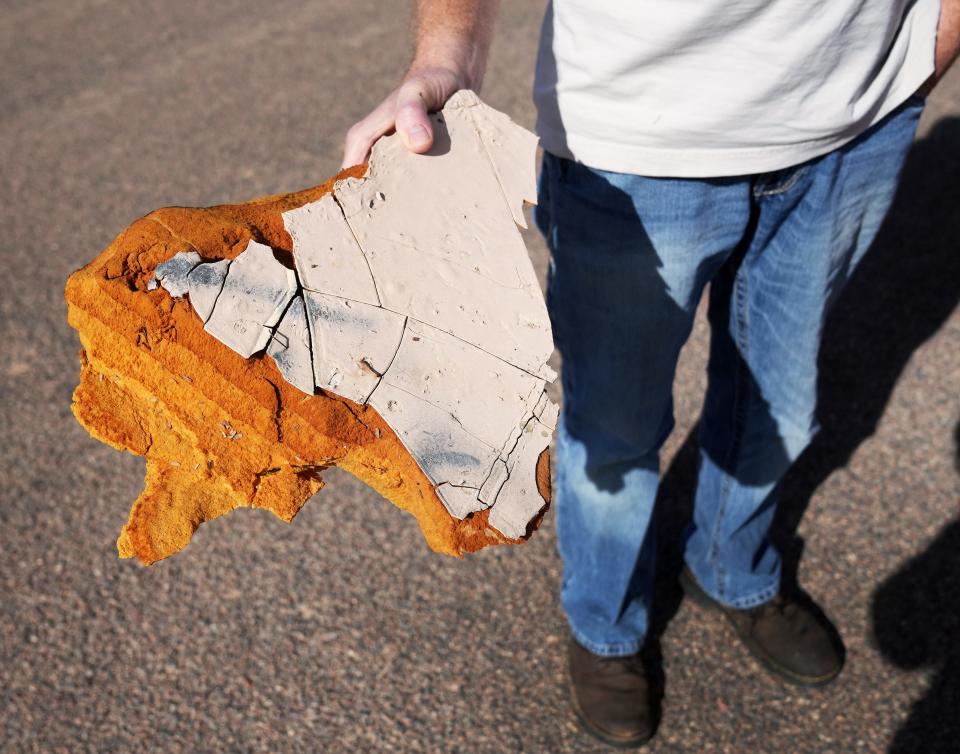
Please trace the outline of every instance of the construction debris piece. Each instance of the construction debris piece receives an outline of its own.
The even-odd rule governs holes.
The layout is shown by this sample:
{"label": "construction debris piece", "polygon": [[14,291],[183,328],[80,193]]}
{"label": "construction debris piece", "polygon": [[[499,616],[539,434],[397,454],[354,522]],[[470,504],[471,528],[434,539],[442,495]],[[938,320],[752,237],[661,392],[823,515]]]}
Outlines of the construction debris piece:
{"label": "construction debris piece", "polygon": [[[534,201],[534,137],[462,90],[433,118],[436,143],[428,156],[412,154],[392,134],[376,142],[368,167],[351,169],[323,186],[305,192],[208,210],[162,209],[135,224],[88,266],[72,275],[67,287],[69,317],[84,345],[82,380],[74,396],[74,414],[92,433],[112,444],[147,456],[147,485],[117,543],[121,554],[149,563],[182,549],[198,525],[241,504],[267,508],[289,521],[321,483],[317,472],[333,464],[349,470],[416,517],[431,548],[456,555],[498,542],[521,542],[537,524],[549,498],[548,447],[558,409],[546,396],[552,339],[544,301],[518,229],[524,201]],[[171,299],[141,291],[166,290]]]}

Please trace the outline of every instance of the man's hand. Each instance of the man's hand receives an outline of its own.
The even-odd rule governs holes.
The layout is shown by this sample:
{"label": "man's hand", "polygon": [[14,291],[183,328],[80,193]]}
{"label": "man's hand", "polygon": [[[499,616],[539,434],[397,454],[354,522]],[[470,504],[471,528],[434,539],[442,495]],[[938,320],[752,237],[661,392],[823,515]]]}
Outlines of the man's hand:
{"label": "man's hand", "polygon": [[395,129],[408,149],[417,153],[423,153],[429,150],[433,142],[432,126],[427,116],[428,112],[441,109],[449,97],[459,89],[472,87],[463,75],[448,68],[438,67],[410,68],[399,87],[389,94],[380,105],[364,118],[353,125],[346,134],[342,168],[359,164],[365,161],[372,146],[379,137]]}
{"label": "man's hand", "polygon": [[413,152],[422,153],[429,150],[433,142],[432,128],[427,113],[441,109],[451,94],[462,88],[480,89],[493,33],[494,23],[500,0],[418,0],[416,19],[416,50],[413,62],[400,85],[373,111],[350,128],[346,135],[342,168],[365,162],[373,143],[381,136],[395,129],[407,147]]}

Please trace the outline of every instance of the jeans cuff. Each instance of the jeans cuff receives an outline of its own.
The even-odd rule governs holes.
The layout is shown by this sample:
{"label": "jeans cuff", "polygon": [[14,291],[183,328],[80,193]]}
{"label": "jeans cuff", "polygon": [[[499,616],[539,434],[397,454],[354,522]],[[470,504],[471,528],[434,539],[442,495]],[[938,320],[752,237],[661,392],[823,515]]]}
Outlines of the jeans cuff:
{"label": "jeans cuff", "polygon": [[714,599],[728,607],[739,610],[743,610],[753,608],[772,600],[779,593],[780,589],[779,578],[775,583],[762,589],[747,595],[738,597],[733,599],[725,598],[721,599],[714,595],[710,595]]}
{"label": "jeans cuff", "polygon": [[632,655],[638,653],[642,648],[645,640],[642,638],[632,641],[621,642],[601,643],[594,642],[588,639],[576,629],[571,626],[571,632],[575,641],[590,652],[597,655],[607,657],[620,657]]}

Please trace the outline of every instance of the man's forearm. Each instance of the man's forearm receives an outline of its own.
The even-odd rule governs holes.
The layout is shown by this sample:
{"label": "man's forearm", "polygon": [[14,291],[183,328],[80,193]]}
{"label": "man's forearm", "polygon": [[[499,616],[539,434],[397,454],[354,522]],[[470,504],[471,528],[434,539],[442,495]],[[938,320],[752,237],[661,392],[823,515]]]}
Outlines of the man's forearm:
{"label": "man's forearm", "polygon": [[453,70],[463,77],[470,87],[478,89],[482,80],[493,36],[496,16],[501,0],[418,0],[415,21],[415,50],[413,67],[438,67]]}
{"label": "man's forearm", "polygon": [[960,0],[941,0],[940,16],[937,33],[936,50],[936,69],[935,76],[939,79],[956,59],[960,53]]}
{"label": "man's forearm", "polygon": [[433,144],[433,134],[428,112],[440,109],[451,95],[460,88],[480,89],[493,36],[496,16],[501,0],[416,0],[415,29],[415,53],[409,69],[398,87],[374,110],[347,130],[342,167],[359,164],[365,159],[377,138],[394,128],[408,148],[416,152],[426,152]]}

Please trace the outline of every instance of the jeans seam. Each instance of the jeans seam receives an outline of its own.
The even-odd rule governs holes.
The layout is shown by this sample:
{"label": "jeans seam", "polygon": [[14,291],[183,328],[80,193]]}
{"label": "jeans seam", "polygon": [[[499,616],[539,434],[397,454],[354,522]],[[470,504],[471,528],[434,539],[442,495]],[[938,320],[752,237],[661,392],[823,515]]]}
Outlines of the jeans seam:
{"label": "jeans seam", "polygon": [[774,196],[785,193],[795,186],[800,179],[807,171],[810,165],[805,165],[796,169],[788,178],[785,182],[776,187],[768,189],[753,189],[753,196],[758,199],[763,197]]}
{"label": "jeans seam", "polygon": [[740,597],[731,601],[724,601],[724,604],[728,607],[741,610],[756,607],[769,601],[780,592],[779,583],[756,591],[744,597]]}
{"label": "jeans seam", "polygon": [[[734,386],[733,407],[733,427],[730,443],[725,454],[721,470],[724,475],[707,558],[715,572],[717,594],[722,597],[726,590],[726,574],[720,562],[718,539],[733,485],[733,468],[735,456],[738,454],[745,411],[742,384],[742,370],[738,365],[733,374]],[[736,327],[736,344],[745,363],[748,339],[744,306],[746,295],[743,289],[747,283],[738,270],[734,281],[733,292]]]}

